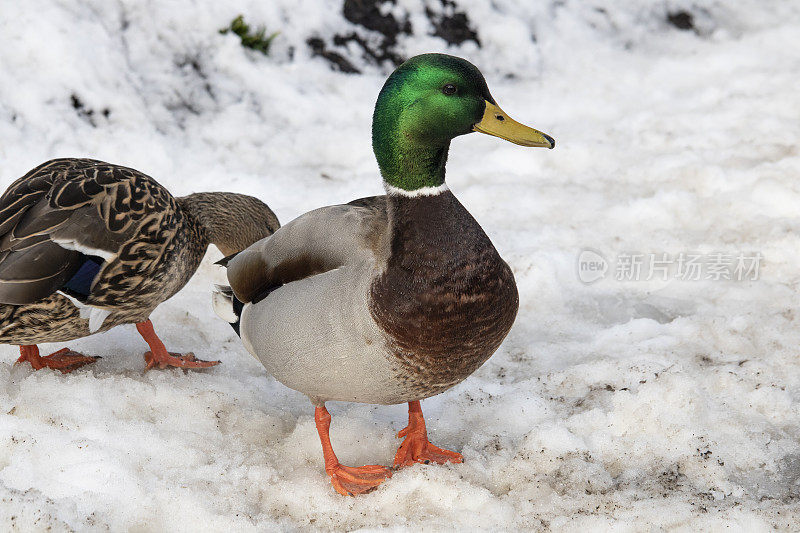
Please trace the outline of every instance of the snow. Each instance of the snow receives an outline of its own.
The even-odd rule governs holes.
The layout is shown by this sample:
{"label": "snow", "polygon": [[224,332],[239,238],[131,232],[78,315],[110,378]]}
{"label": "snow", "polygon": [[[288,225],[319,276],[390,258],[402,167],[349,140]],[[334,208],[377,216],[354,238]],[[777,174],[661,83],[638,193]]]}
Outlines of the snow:
{"label": "snow", "polygon": [[[325,474],[309,401],[269,377],[210,307],[210,286],[224,279],[212,250],[189,286],[154,312],[154,325],[169,348],[223,361],[208,372],[143,371],[146,346],[131,325],[73,342],[69,347],[104,359],[68,376],[14,364],[16,348],[0,347],[0,523],[5,530],[236,531],[314,529],[635,531],[652,529],[757,531],[800,528],[800,274],[800,184],[799,7],[793,2],[633,1],[459,2],[482,40],[452,47],[430,33],[422,0],[399,0],[386,11],[409,14],[413,35],[398,38],[403,54],[439,50],[467,57],[481,68],[498,103],[515,118],[555,136],[556,150],[525,149],[479,134],[455,140],[448,163],[448,185],[481,223],[516,274],[522,305],[513,331],[493,358],[460,386],[422,403],[432,442],[464,453],[463,465],[416,466],[398,472],[375,492],[354,499],[334,493]],[[286,222],[305,211],[382,191],[369,139],[372,105],[388,70],[353,58],[363,75],[342,75],[308,52],[306,38],[350,30],[337,2],[303,1],[162,2],[41,0],[0,5],[0,177],[2,188],[45,159],[67,156],[93,157],[141,169],[180,195],[203,190],[228,190],[258,195]],[[344,464],[390,463],[406,418],[405,407],[332,403],[332,443]],[[763,255],[758,280],[702,280],[660,279],[618,282],[615,267],[622,254],[701,254],[706,260],[714,253]],[[241,47],[236,37],[217,33],[241,12],[249,22],[281,32],[268,59]],[[584,248],[597,251],[610,263],[606,278],[588,285],[577,278],[577,258]],[[684,9],[693,13],[696,31],[681,31],[666,23],[667,14]],[[64,345],[42,345],[45,354]]]}

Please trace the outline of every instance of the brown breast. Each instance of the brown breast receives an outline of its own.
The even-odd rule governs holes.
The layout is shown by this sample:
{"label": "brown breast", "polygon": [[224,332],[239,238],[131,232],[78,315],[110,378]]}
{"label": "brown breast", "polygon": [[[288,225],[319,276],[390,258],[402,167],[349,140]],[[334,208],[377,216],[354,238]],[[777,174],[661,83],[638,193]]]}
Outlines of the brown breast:
{"label": "brown breast", "polygon": [[386,271],[372,283],[370,308],[373,318],[386,334],[398,363],[398,378],[421,399],[443,391],[466,378],[494,353],[512,326],[518,307],[518,294],[512,271],[499,255],[481,227],[449,191],[438,195],[413,198],[389,196],[391,248]]}

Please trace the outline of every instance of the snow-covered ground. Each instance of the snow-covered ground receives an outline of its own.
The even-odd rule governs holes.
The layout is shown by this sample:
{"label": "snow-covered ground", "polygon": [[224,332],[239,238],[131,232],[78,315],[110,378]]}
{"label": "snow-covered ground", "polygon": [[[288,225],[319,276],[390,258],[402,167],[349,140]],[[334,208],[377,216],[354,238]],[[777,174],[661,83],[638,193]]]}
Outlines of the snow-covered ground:
{"label": "snow-covered ground", "polygon": [[[482,41],[450,46],[431,34],[422,0],[399,0],[384,10],[409,17],[412,35],[398,38],[399,52],[445,51],[469,58],[482,69],[499,104],[515,118],[552,134],[559,143],[554,151],[524,149],[487,136],[471,135],[454,141],[448,165],[448,184],[484,227],[515,272],[522,297],[518,320],[503,346],[488,363],[460,386],[422,403],[432,442],[464,453],[464,464],[405,468],[371,494],[349,499],[336,495],[326,477],[309,401],[271,379],[211,310],[208,287],[224,275],[211,263],[221,255],[214,249],[188,287],[156,311],[153,320],[168,347],[224,363],[205,372],[143,371],[145,345],[131,325],[69,344],[103,360],[68,376],[14,364],[16,348],[0,347],[0,530],[233,531],[313,529],[472,530],[550,529],[560,531],[800,529],[800,8],[795,1],[631,1],[458,1]],[[0,187],[52,156],[92,157],[131,166],[152,175],[178,195],[201,190],[232,190],[261,196],[284,222],[312,208],[377,193],[382,189],[370,145],[371,108],[388,69],[365,64],[356,50],[348,56],[364,73],[343,75],[309,52],[306,39],[350,30],[338,3],[319,0],[164,2],[44,0],[0,3]],[[331,403],[333,444],[344,464],[390,463],[406,418],[406,408]],[[279,34],[270,58],[242,48],[236,36],[217,33],[238,14]],[[578,276],[578,254],[584,256],[608,267],[604,279],[585,285]],[[702,279],[728,272],[741,280],[689,279],[678,259],[699,256]],[[694,30],[679,30],[666,19],[684,9],[693,15]],[[739,256],[759,262],[756,272],[734,271]]]}

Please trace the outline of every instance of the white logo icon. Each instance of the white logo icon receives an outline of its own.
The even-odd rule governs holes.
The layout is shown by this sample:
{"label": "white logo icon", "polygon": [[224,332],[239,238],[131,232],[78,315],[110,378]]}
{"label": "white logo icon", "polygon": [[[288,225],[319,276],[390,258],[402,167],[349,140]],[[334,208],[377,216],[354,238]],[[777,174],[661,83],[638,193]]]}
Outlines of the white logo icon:
{"label": "white logo icon", "polygon": [[578,257],[577,264],[577,271],[579,280],[587,285],[604,278],[609,268],[608,262],[600,252],[590,249],[583,249]]}

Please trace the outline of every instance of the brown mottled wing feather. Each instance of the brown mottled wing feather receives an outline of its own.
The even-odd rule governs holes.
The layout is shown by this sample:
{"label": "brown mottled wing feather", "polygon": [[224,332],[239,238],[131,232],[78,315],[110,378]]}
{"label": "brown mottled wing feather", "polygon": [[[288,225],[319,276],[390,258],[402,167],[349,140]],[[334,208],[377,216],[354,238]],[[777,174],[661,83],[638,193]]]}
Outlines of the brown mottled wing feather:
{"label": "brown mottled wing feather", "polygon": [[0,303],[25,304],[39,300],[53,294],[76,272],[82,261],[81,253],[73,248],[98,256],[117,255],[122,245],[131,239],[138,228],[138,221],[149,212],[158,211],[157,204],[175,204],[167,191],[150,178],[134,170],[89,159],[57,159],[40,165],[12,184],[0,199]]}
{"label": "brown mottled wing feather", "polygon": [[228,261],[228,280],[237,298],[241,301],[247,303],[281,285],[302,279],[352,263],[365,260],[382,260],[387,223],[386,196],[377,196],[356,200],[348,204],[325,207],[306,213],[277,230],[273,235],[254,244]]}

